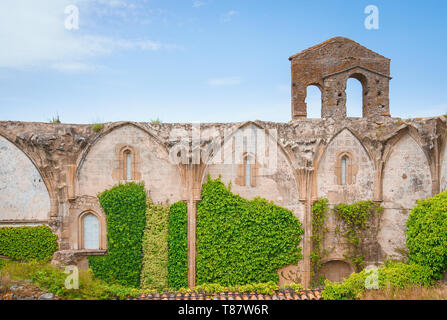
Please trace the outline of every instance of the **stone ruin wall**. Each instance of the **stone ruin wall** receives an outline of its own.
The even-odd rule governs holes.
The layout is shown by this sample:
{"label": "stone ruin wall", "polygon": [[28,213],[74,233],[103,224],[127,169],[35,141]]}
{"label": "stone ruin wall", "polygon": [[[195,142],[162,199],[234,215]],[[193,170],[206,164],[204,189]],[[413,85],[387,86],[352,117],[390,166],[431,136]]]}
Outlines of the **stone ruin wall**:
{"label": "stone ruin wall", "polygon": [[[119,150],[124,146],[132,147],[136,154],[135,181],[144,181],[151,197],[155,202],[200,201],[200,186],[209,173],[214,179],[220,175],[226,184],[232,182],[232,191],[250,199],[259,195],[291,210],[302,222],[306,232],[302,243],[305,256],[299,267],[305,278],[309,269],[311,204],[319,198],[328,198],[331,204],[364,200],[378,201],[385,208],[378,237],[380,248],[376,263],[389,258],[398,258],[405,245],[405,222],[417,199],[428,197],[446,189],[447,157],[445,149],[447,119],[443,117],[407,120],[385,117],[379,121],[351,118],[338,121],[330,119],[300,119],[289,123],[255,122],[226,124],[202,124],[202,130],[214,128],[220,131],[263,130],[278,130],[278,166],[275,173],[257,177],[256,187],[236,185],[237,171],[234,164],[200,164],[191,172],[193,166],[172,164],[168,158],[169,150],[178,143],[170,137],[173,129],[181,129],[191,135],[191,124],[107,123],[100,133],[93,132],[90,125],[50,124],[42,123],[0,122],[0,184],[1,226],[47,224],[59,235],[60,251],[73,251],[82,256],[87,254],[80,246],[79,222],[83,212],[94,212],[100,217],[103,249],[106,249],[105,217],[99,205],[96,194],[124,180],[119,173],[121,164]],[[337,180],[337,155],[349,151],[353,156],[352,184],[340,185]],[[345,247],[340,239],[328,237],[326,245],[329,249],[335,248],[325,260],[329,265],[335,261],[349,263],[344,259]],[[211,140],[202,139],[201,143],[204,150]]]}
{"label": "stone ruin wall", "polygon": [[[131,122],[105,123],[102,131],[94,132],[91,125],[35,123],[0,121],[0,226],[49,225],[59,238],[59,250],[55,255],[55,261],[66,264],[75,263],[86,267],[86,256],[106,254],[107,245],[105,216],[96,197],[97,193],[127,179],[123,165],[126,152],[132,152],[131,181],[144,181],[152,201],[160,203],[172,203],[181,200],[188,204],[189,285],[195,285],[195,207],[200,198],[201,186],[208,174],[214,178],[221,176],[225,184],[232,183],[232,191],[250,199],[256,196],[261,196],[291,210],[302,222],[305,232],[302,243],[304,258],[298,265],[284,268],[285,272],[297,272],[305,286],[310,285],[311,221],[311,205],[320,198],[328,198],[331,205],[343,202],[370,200],[380,203],[385,209],[381,217],[377,251],[369,264],[376,265],[388,258],[401,258],[405,243],[405,224],[410,210],[418,199],[429,197],[447,189],[447,120],[444,116],[403,120],[388,116],[388,77],[380,76],[389,74],[389,60],[379,59],[382,73],[370,71],[377,65],[366,65],[369,72],[380,78],[373,89],[370,81],[365,100],[367,111],[362,118],[347,118],[344,97],[339,110],[331,104],[332,86],[327,87],[322,107],[323,119],[308,119],[304,117],[305,105],[301,105],[300,82],[293,74],[295,69],[292,56],[292,110],[294,120],[287,123],[278,123],[258,121],[241,123],[206,123],[200,125],[201,135],[197,142],[206,156],[199,162],[192,163],[193,154],[184,154],[187,163],[175,164],[170,159],[170,154],[176,154],[181,136],[195,137],[194,126],[190,124]],[[212,163],[220,149],[236,158],[241,156],[232,139],[222,140],[216,150],[210,131],[225,136],[234,137],[241,133],[261,132],[267,141],[274,141],[277,164],[275,172],[265,172],[256,166],[256,184],[247,186],[240,183],[240,170],[236,163]],[[340,279],[354,270],[345,258],[346,244],[334,232],[335,222],[330,218],[328,236],[323,246],[331,253],[324,258],[322,272],[330,278]],[[83,248],[82,218],[87,213],[96,214],[100,227],[100,250],[87,250]],[[343,155],[349,156],[347,184],[340,184],[340,160]],[[358,44],[336,38],[335,43],[342,42],[344,48]],[[343,77],[351,77],[351,70],[365,70],[348,67],[348,72]],[[335,70],[329,70],[334,74],[328,78],[340,76]],[[348,52],[365,51],[351,48]],[[281,275],[281,283],[288,281]]]}

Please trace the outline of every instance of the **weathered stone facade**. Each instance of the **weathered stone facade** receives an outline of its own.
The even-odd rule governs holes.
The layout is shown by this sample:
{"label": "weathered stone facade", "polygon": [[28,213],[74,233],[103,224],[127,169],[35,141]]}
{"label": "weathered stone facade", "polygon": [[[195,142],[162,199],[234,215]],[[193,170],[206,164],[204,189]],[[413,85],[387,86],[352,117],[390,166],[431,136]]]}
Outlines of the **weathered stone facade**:
{"label": "weathered stone facade", "polygon": [[[377,254],[368,264],[377,264],[390,257],[399,258],[405,245],[405,222],[417,199],[425,198],[447,189],[446,117],[401,120],[389,116],[388,88],[390,60],[382,57],[346,38],[335,38],[292,57],[292,108],[293,120],[287,123],[259,122],[201,124],[199,136],[196,125],[184,124],[122,122],[104,124],[104,129],[94,132],[91,125],[32,123],[0,121],[0,226],[48,224],[59,237],[59,251],[54,258],[59,262],[85,264],[85,256],[106,253],[106,221],[96,196],[100,192],[122,181],[144,181],[153,202],[172,203],[183,199],[188,205],[189,284],[195,284],[195,224],[196,204],[200,199],[201,185],[208,174],[214,178],[220,175],[225,183],[232,183],[232,191],[248,198],[261,196],[291,210],[303,223],[305,234],[302,242],[304,257],[298,266],[285,268],[291,274],[297,273],[305,285],[310,284],[311,210],[313,202],[320,198],[328,198],[331,204],[372,199],[385,207],[380,223]],[[325,259],[321,272],[332,278],[343,277],[354,270],[345,258],[346,244],[333,234],[334,222],[332,226],[325,245],[331,252]],[[364,85],[364,118],[346,118],[345,84],[349,77],[359,77]],[[256,136],[263,141],[270,141],[267,153],[275,154],[275,170],[267,170],[268,164],[254,157],[250,161],[250,180],[244,175],[244,164],[255,152],[250,143],[238,144],[238,136]],[[318,84],[323,90],[322,119],[306,119],[305,89],[308,84]],[[98,218],[100,231],[99,249],[84,249],[84,234],[83,217],[92,214]],[[194,146],[202,151],[202,157],[196,155]],[[181,163],[174,162],[172,157],[182,159]]]}

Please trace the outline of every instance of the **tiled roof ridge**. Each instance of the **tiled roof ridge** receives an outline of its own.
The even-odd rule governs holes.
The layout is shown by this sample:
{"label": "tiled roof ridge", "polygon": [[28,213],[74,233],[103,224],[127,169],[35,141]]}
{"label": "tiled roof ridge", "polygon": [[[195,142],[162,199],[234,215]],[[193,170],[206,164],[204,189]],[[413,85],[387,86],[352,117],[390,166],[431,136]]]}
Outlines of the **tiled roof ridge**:
{"label": "tiled roof ridge", "polygon": [[309,52],[315,51],[317,49],[322,48],[330,44],[337,42],[350,42],[358,46],[379,57],[389,60],[390,59],[374,51],[355,41],[349,38],[340,36],[336,36],[313,46],[309,48],[303,50],[289,57],[289,60],[292,60]]}
{"label": "tiled roof ridge", "polygon": [[321,290],[310,290],[312,289],[296,291],[292,289],[280,289],[282,290],[277,290],[272,294],[265,294],[254,292],[233,292],[229,291],[220,293],[193,292],[183,293],[179,292],[175,293],[171,292],[159,293],[153,293],[141,294],[135,297],[128,298],[128,300],[322,300],[321,295]]}

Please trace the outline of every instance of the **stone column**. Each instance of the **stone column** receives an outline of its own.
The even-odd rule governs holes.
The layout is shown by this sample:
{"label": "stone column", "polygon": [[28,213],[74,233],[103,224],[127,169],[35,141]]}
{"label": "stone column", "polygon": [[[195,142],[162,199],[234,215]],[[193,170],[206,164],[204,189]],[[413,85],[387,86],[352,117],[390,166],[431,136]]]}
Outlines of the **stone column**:
{"label": "stone column", "polygon": [[304,219],[303,223],[304,233],[302,244],[303,250],[303,281],[303,286],[307,288],[310,287],[312,279],[311,278],[311,272],[312,268],[311,263],[312,241],[311,239],[312,233],[312,205],[313,201],[312,196],[312,184],[314,169],[312,168],[298,168],[296,170],[299,194],[299,198],[305,207],[305,212]]}
{"label": "stone column", "polygon": [[187,227],[188,239],[187,243],[188,249],[188,287],[193,288],[196,283],[196,202],[192,198],[187,202],[188,214],[188,220]]}
{"label": "stone column", "polygon": [[189,164],[183,165],[184,189],[185,187],[184,197],[187,207],[187,236],[188,258],[188,285],[190,289],[196,285],[196,226],[197,204],[201,199],[201,183],[203,173],[205,166],[201,164]]}
{"label": "stone column", "polygon": [[382,160],[378,160],[377,168],[374,174],[374,201],[378,202],[382,202],[383,200],[383,186],[382,177],[383,173],[384,163]]}

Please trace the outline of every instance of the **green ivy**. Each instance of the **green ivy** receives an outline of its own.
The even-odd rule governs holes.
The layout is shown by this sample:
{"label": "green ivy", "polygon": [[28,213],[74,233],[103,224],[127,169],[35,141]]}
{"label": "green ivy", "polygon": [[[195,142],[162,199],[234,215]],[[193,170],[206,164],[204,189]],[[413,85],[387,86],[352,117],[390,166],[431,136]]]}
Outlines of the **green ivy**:
{"label": "green ivy", "polygon": [[188,286],[188,264],[187,233],[187,205],[181,201],[176,203],[175,203],[170,207],[169,224],[169,235],[168,240],[169,246],[168,257],[169,255],[168,266],[168,279],[169,287],[173,289],[179,289]]}
{"label": "green ivy", "polygon": [[101,279],[109,283],[117,283],[124,286],[137,287],[139,286],[142,261],[142,240],[145,223],[146,201],[146,192],[143,184],[129,183],[116,185],[110,189],[105,191],[98,196],[101,205],[106,215],[107,223],[107,256],[93,256],[88,258],[90,266],[96,276]]}
{"label": "green ivy", "polygon": [[202,200],[197,207],[197,284],[212,283],[224,286],[241,285],[253,283],[279,282],[277,270],[287,265],[297,264],[302,257],[300,244],[303,231],[301,224],[291,211],[273,204],[264,199],[256,198],[250,201],[232,193],[225,186],[220,179],[212,180],[208,176],[208,180],[202,187]]}
{"label": "green ivy", "polygon": [[146,221],[146,225],[143,238],[143,256],[141,278],[141,289],[152,289],[163,290],[168,288],[168,241],[169,215],[170,207],[152,203],[150,199],[147,200]]}
{"label": "green ivy", "polygon": [[[394,289],[396,288],[403,289],[416,286],[429,286],[434,284],[433,278],[433,274],[429,267],[413,264],[409,264],[398,262],[387,262],[377,270],[377,281],[378,289],[382,289],[389,288]],[[353,273],[341,283],[326,281],[324,290],[322,294],[323,299],[328,300],[347,300],[360,299],[363,293],[368,289],[366,284],[373,285],[374,275],[371,270],[364,270],[358,273]]]}
{"label": "green ivy", "polygon": [[349,205],[347,204],[340,204],[335,206],[334,210],[337,216],[344,224],[343,234],[345,238],[350,245],[350,250],[346,258],[350,260],[357,269],[357,270],[361,270],[364,266],[365,253],[362,244],[365,237],[364,233],[367,229],[371,229],[372,222],[383,210],[383,208],[372,201],[360,201]]}
{"label": "green ivy", "polygon": [[312,251],[310,256],[312,267],[312,277],[314,280],[314,286],[318,285],[318,283],[315,283],[315,277],[318,273],[322,265],[321,261],[323,257],[327,254],[327,251],[322,249],[323,241],[324,243],[325,236],[328,230],[325,226],[325,223],[327,219],[328,207],[328,199],[321,199],[313,204],[312,211],[312,234],[311,238],[312,242]]}
{"label": "green ivy", "polygon": [[447,190],[431,198],[418,201],[418,204],[413,208],[407,221],[407,228],[406,232],[407,236],[406,244],[409,251],[408,253],[410,262],[419,264],[430,267],[437,279],[441,278],[447,267]]}
{"label": "green ivy", "polygon": [[53,234],[51,230],[48,226],[39,226],[35,227],[10,227],[0,228],[0,254],[14,259],[26,261],[36,260],[41,261],[47,261],[51,260],[54,252],[58,250],[57,235]]}

